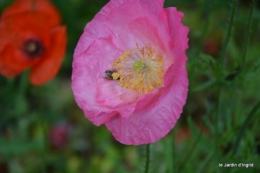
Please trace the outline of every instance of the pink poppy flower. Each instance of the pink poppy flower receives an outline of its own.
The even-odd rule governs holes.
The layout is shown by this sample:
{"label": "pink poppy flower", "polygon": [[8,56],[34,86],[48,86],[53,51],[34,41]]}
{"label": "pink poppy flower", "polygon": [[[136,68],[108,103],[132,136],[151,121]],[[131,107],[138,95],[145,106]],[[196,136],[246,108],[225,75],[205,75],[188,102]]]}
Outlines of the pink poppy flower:
{"label": "pink poppy flower", "polygon": [[94,124],[98,126],[104,124],[112,133],[116,140],[124,144],[140,145],[154,142],[165,136],[174,126],[180,116],[187,97],[188,83],[186,68],[186,62],[187,58],[185,52],[188,47],[188,28],[184,26],[181,22],[183,14],[177,11],[175,7],[163,8],[164,0],[110,0],[93,19],[87,24],[74,52],[72,80],[72,87],[75,99],[79,107],[83,110],[86,117]]}

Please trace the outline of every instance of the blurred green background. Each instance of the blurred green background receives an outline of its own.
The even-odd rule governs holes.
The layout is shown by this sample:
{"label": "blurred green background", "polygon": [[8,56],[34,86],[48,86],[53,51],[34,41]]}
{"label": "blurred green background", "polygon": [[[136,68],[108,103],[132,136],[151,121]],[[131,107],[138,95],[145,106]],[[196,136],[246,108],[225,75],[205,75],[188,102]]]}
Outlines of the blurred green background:
{"label": "blurred green background", "polygon": [[[189,91],[187,101],[182,115],[174,129],[165,137],[151,145],[151,173],[192,172],[226,173],[245,172],[260,173],[260,117],[259,113],[260,87],[260,31],[260,5],[258,0],[253,16],[251,29],[248,26],[251,0],[239,0],[234,16],[234,22],[230,28],[230,39],[227,45],[226,53],[222,56],[223,43],[226,39],[231,18],[231,14],[234,0],[166,0],[165,7],[174,6],[184,13],[183,23],[190,28],[189,39],[188,61],[187,65],[189,76]],[[57,77],[50,82],[40,87],[33,87],[26,81],[28,71],[13,79],[6,79],[0,75],[0,173],[130,173],[138,173],[144,170],[145,153],[144,146],[126,146],[118,143],[104,126],[96,127],[85,118],[82,112],[75,103],[71,89],[71,66],[74,49],[86,23],[90,21],[99,10],[106,4],[109,0],[53,0],[54,5],[59,9],[62,16],[63,24],[67,25],[68,33],[68,43],[66,56]],[[253,167],[247,168],[236,167],[230,168],[219,167],[219,163],[254,163]],[[12,0],[0,0],[0,12],[12,3]],[[220,57],[225,57],[225,62],[223,68],[219,62]],[[246,63],[242,62],[247,50]],[[250,39],[247,45],[247,34],[250,33]]]}

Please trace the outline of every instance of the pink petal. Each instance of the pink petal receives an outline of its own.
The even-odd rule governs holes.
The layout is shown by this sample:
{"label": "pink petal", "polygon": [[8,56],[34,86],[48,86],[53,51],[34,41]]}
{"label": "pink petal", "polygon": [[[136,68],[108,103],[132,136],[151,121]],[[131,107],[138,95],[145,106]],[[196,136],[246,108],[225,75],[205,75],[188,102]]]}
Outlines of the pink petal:
{"label": "pink petal", "polygon": [[[184,26],[181,22],[183,15],[174,8],[163,9],[163,4],[164,0],[111,0],[94,18],[92,21],[87,24],[75,50],[73,64],[72,87],[76,101],[88,119],[96,125],[105,124],[119,142],[126,144],[131,144],[136,145],[154,142],[166,135],[174,126],[179,118],[186,100],[188,87],[188,79],[185,65],[187,60],[185,52],[188,47],[188,28]],[[164,85],[146,94],[140,94],[123,88],[117,85],[117,80],[108,81],[104,79],[106,70],[112,70],[111,63],[127,50],[132,50],[147,45],[158,51],[164,57],[166,74],[163,79]]]}
{"label": "pink petal", "polygon": [[[111,113],[115,111],[107,109],[109,108],[101,107],[96,101],[97,89],[98,83],[104,81],[104,72],[109,68],[109,64],[112,63],[111,57],[118,56],[119,52],[118,53],[109,39],[96,39],[90,47],[86,50],[77,56],[77,58],[74,58],[73,64],[72,83],[72,88],[74,92],[74,96],[76,100],[78,105],[84,112],[86,117],[96,125],[99,125],[107,121],[109,116],[105,116],[104,112],[108,112],[111,116],[118,113]],[[79,45],[83,39],[88,39],[88,35],[83,35],[79,43]],[[103,57],[102,63],[95,57]],[[103,51],[99,51],[101,46]]]}
{"label": "pink petal", "polygon": [[182,56],[182,60],[174,66],[170,67],[170,71],[166,74],[166,78],[172,81],[170,88],[165,90],[161,89],[163,93],[159,98],[152,100],[152,103],[148,104],[137,112],[136,112],[131,116],[127,118],[118,115],[114,117],[106,123],[106,127],[110,130],[115,138],[120,142],[124,144],[130,144],[135,145],[146,144],[158,141],[161,138],[168,134],[171,129],[173,128],[176,123],[182,112],[182,109],[186,101],[187,96],[188,84],[186,68],[185,66],[186,58]]}

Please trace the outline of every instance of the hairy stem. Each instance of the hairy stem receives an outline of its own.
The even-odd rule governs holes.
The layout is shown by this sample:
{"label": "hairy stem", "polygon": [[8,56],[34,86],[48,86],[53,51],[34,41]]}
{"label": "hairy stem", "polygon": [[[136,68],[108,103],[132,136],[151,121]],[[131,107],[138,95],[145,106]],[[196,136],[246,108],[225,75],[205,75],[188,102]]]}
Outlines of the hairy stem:
{"label": "hairy stem", "polygon": [[258,101],[258,102],[253,108],[248,115],[241,128],[240,127],[240,131],[239,131],[237,136],[235,142],[233,149],[232,154],[236,154],[238,148],[243,135],[250,122],[252,121],[254,116],[259,112],[260,108],[260,101]]}
{"label": "hairy stem", "polygon": [[200,52],[203,46],[203,44],[205,40],[209,26],[210,22],[210,13],[212,12],[212,8],[214,1],[212,0],[205,0],[205,5],[206,3],[205,7],[204,12],[203,11],[205,18],[205,23],[203,27],[202,32],[201,39],[199,41],[196,52],[195,51],[195,56],[198,57],[199,57]]}
{"label": "hairy stem", "polygon": [[146,156],[145,169],[144,173],[149,173],[150,161],[150,144],[147,144],[146,147]]}
{"label": "hairy stem", "polygon": [[224,67],[225,57],[227,49],[228,44],[230,40],[231,36],[234,23],[236,11],[237,9],[238,0],[233,0],[232,4],[231,15],[228,26],[227,31],[227,33],[223,43],[221,53],[220,51],[219,61],[222,68],[223,69]]}
{"label": "hairy stem", "polygon": [[246,61],[247,55],[250,39],[252,25],[253,19],[254,10],[256,5],[257,0],[252,0],[252,1],[249,13],[248,20],[247,19],[246,33],[245,40],[243,48],[244,48],[242,60],[242,65],[241,63],[242,69],[243,70],[245,70],[246,66]]}

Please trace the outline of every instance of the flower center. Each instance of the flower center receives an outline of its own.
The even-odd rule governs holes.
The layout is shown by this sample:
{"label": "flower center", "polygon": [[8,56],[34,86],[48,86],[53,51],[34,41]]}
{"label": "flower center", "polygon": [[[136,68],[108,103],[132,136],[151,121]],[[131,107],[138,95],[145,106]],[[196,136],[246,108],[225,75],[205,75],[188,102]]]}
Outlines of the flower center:
{"label": "flower center", "polygon": [[133,66],[133,70],[136,71],[141,71],[144,67],[144,63],[142,61],[138,60],[139,61],[134,62]]}
{"label": "flower center", "polygon": [[137,49],[131,50],[127,50],[118,58],[111,65],[116,68],[118,71],[112,74],[113,79],[117,79],[120,77],[119,83],[116,83],[126,89],[130,89],[131,91],[135,91],[141,93],[147,93],[151,91],[155,88],[159,88],[159,87],[163,86],[163,77],[165,73],[164,64],[164,60],[162,56],[157,52],[148,46],[144,46],[143,48],[139,48],[137,45]]}
{"label": "flower center", "polygon": [[44,48],[42,44],[39,40],[35,39],[30,39],[26,40],[23,44],[23,51],[26,55],[27,56],[30,58],[34,58],[42,55]]}

